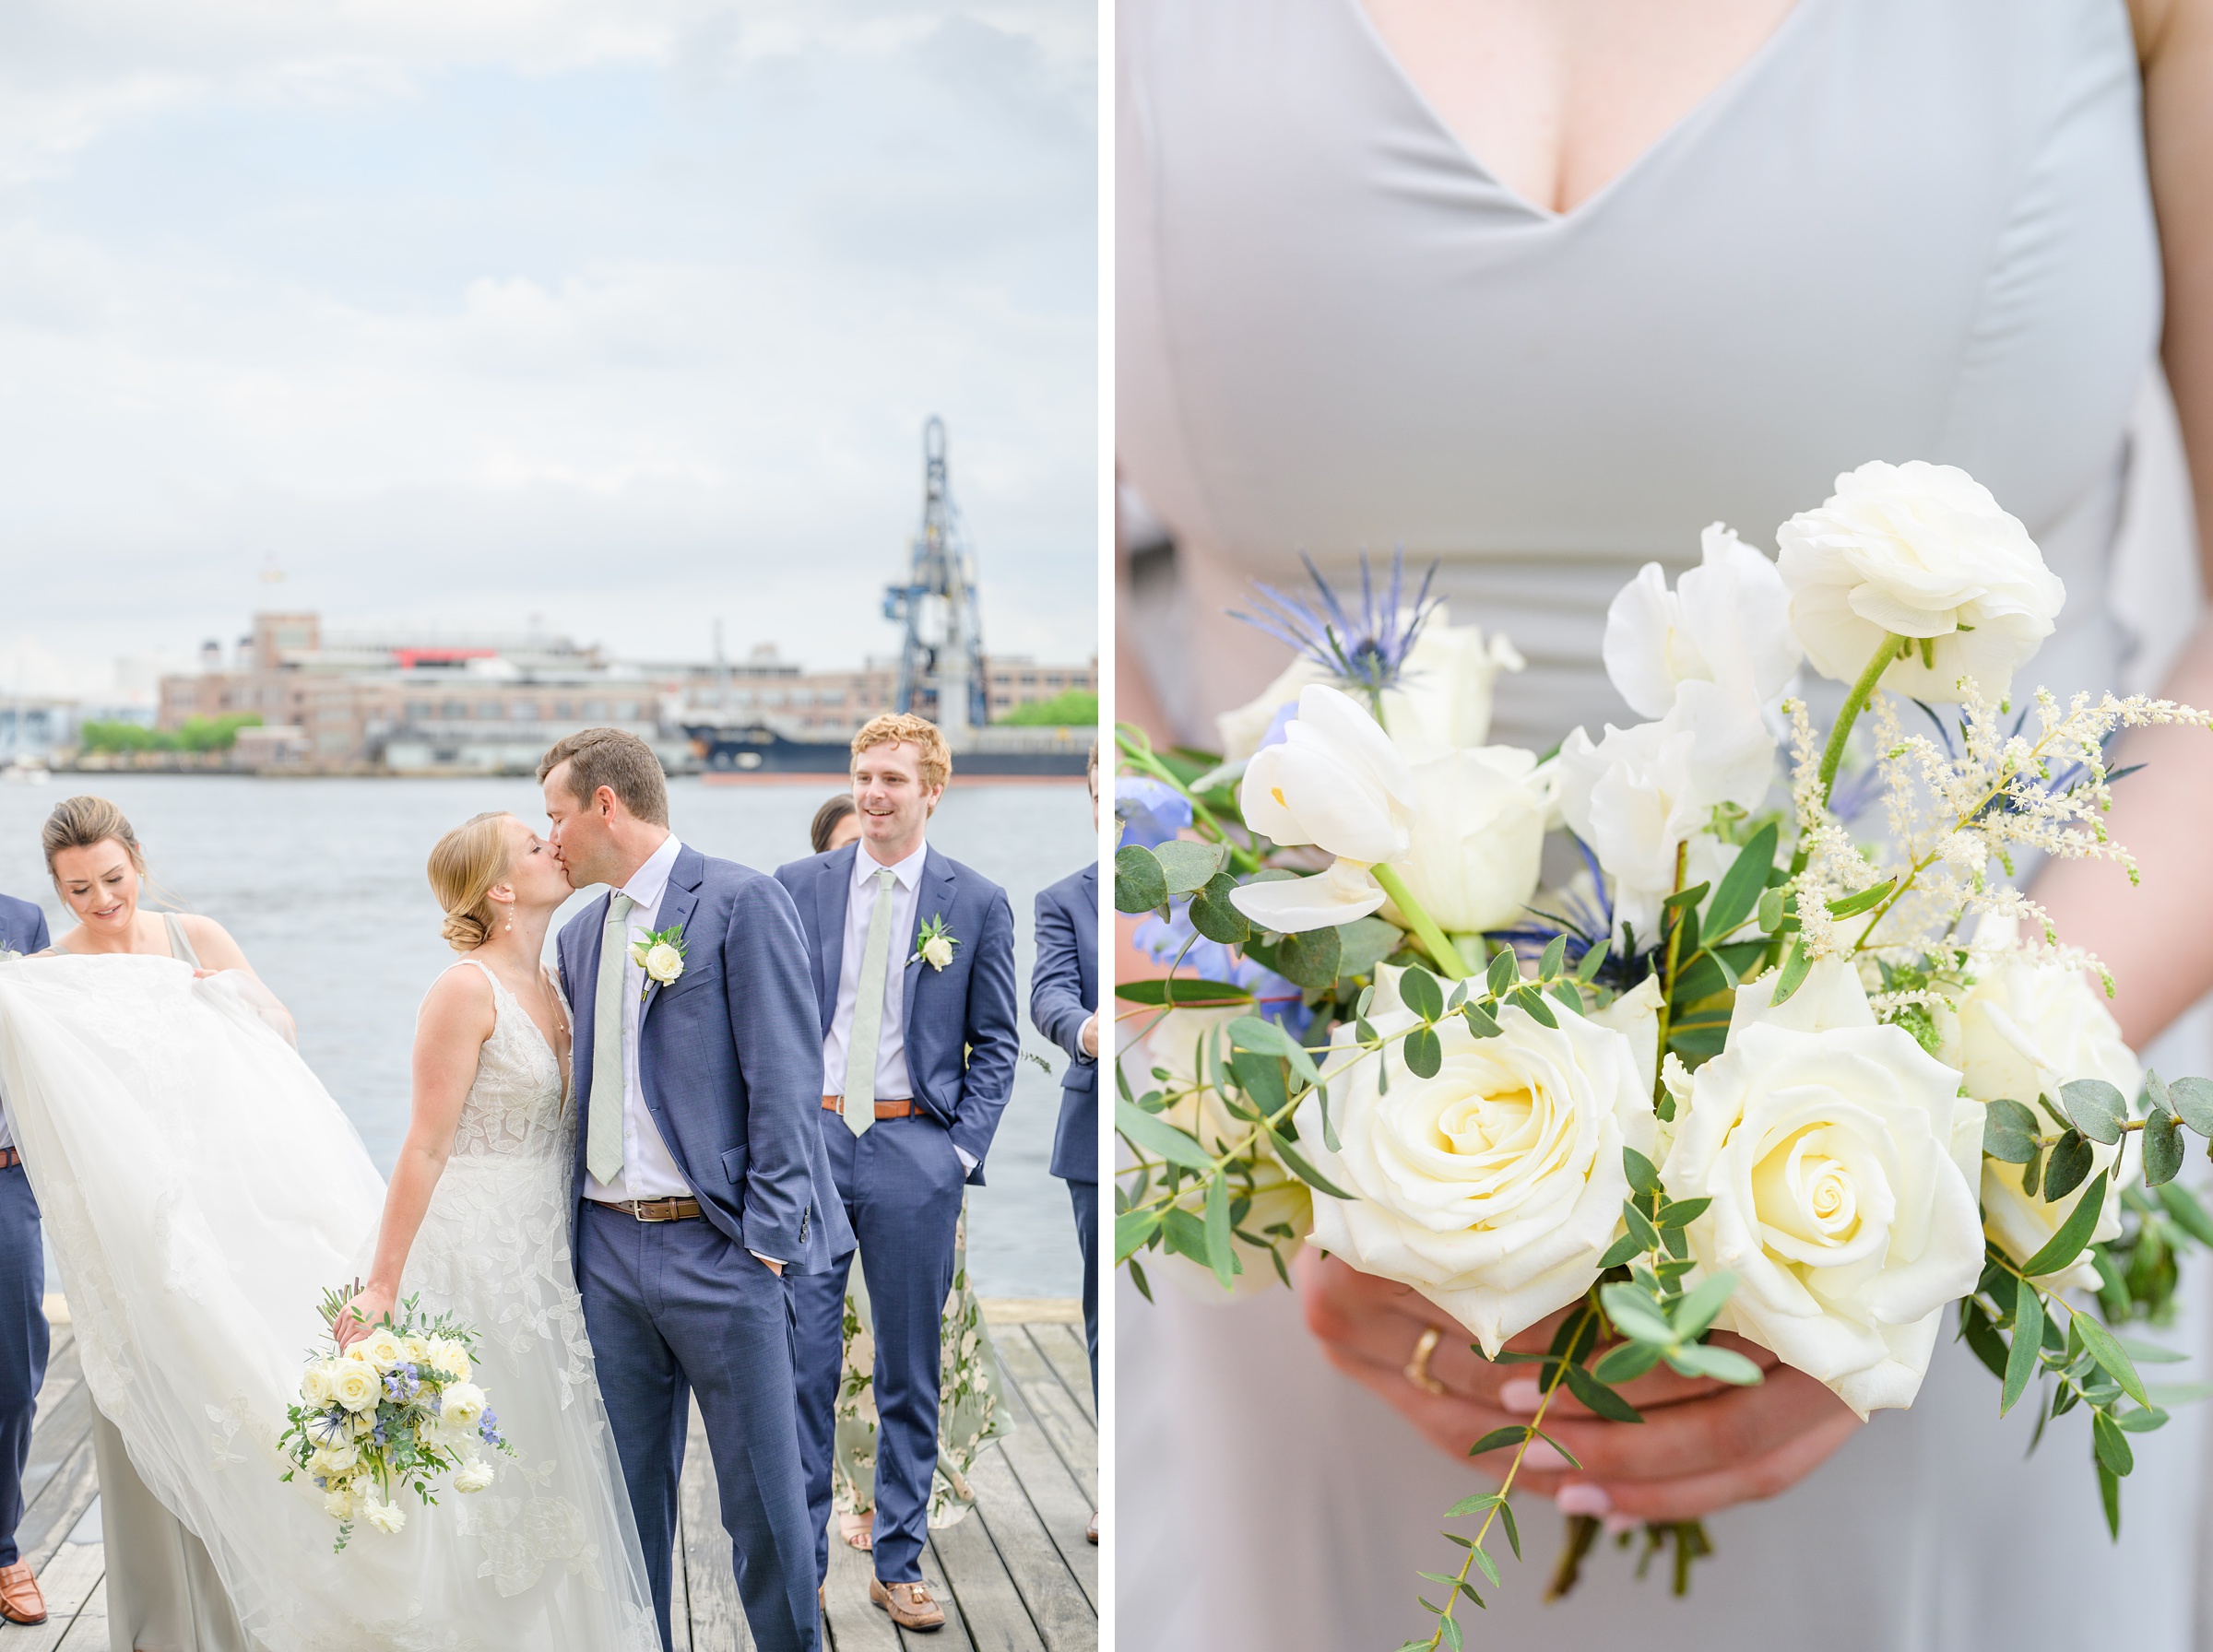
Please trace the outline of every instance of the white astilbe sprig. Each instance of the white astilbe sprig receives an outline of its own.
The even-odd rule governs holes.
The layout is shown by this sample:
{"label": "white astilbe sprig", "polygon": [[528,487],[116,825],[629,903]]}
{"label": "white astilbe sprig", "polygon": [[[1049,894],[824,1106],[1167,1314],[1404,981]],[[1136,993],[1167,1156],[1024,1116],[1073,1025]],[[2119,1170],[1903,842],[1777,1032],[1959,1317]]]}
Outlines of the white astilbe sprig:
{"label": "white astilbe sprig", "polygon": [[1783,705],[1790,721],[1793,759],[1793,796],[1799,830],[1798,853],[1804,863],[1793,880],[1804,951],[1812,960],[1852,951],[1852,932],[1861,920],[1840,920],[1830,915],[1828,904],[1869,887],[1884,876],[1826,805],[1818,774],[1822,749],[1804,702],[1793,699]]}

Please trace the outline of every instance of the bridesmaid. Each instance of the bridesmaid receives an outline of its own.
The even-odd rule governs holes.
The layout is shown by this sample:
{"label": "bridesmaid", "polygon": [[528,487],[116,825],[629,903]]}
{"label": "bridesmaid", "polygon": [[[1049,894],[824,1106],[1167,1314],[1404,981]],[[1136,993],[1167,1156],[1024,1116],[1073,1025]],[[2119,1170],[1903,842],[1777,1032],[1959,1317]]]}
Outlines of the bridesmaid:
{"label": "bridesmaid", "polygon": [[[256,1652],[258,1645],[244,1631],[204,1545],[142,1482],[115,1426],[95,1408],[93,1424],[106,1570],[107,1611],[113,1652]],[[141,911],[140,895],[148,881],[144,856],[131,824],[113,802],[77,796],[56,806],[41,830],[43,855],[56,891],[77,921],[43,956],[152,955],[177,958],[203,975],[238,969],[258,983],[242,950],[220,924],[203,915]],[[265,1017],[296,1043],[291,1018],[263,987],[256,996]]]}
{"label": "bridesmaid", "polygon": [[[1012,1424],[999,1398],[1003,1381],[992,1341],[965,1267],[965,1199],[956,1235],[953,1283],[941,1317],[940,1448],[928,1519],[938,1529],[960,1521],[976,1500],[965,1477],[985,1445],[1007,1433]],[[859,1268],[851,1274],[844,1312],[843,1357],[833,1464],[834,1500],[844,1541],[864,1552],[872,1546],[873,1483],[878,1418],[871,1387],[874,1353],[868,1297]],[[811,841],[815,854],[825,854],[859,838],[859,827],[849,792],[827,798],[811,822]]]}

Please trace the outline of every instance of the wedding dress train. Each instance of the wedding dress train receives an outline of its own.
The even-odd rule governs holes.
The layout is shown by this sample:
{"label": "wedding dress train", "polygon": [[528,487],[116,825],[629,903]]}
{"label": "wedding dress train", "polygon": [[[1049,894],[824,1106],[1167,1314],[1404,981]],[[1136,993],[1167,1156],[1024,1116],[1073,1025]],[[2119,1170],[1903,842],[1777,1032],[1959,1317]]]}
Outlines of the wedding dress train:
{"label": "wedding dress train", "polygon": [[528,1017],[494,981],[499,1018],[402,1284],[432,1312],[450,1309],[480,1332],[477,1375],[517,1455],[498,1458],[494,1485],[469,1497],[444,1490],[435,1508],[409,1504],[407,1528],[394,1536],[360,1527],[342,1554],[313,1485],[278,1480],[289,1466],[276,1446],[307,1353],[324,1332],[315,1307],[322,1291],[357,1276],[380,1217],[384,1189],[357,1134],[297,1054],[257,1017],[237,975],[197,980],[181,961],[127,955],[0,963],[0,1082],[62,1272],[90,1391],[148,1490],[200,1540],[246,1634],[272,1652],[493,1652],[517,1646],[649,1651],[659,1644],[633,1526],[609,1436],[566,1250],[574,1118],[558,1061]]}

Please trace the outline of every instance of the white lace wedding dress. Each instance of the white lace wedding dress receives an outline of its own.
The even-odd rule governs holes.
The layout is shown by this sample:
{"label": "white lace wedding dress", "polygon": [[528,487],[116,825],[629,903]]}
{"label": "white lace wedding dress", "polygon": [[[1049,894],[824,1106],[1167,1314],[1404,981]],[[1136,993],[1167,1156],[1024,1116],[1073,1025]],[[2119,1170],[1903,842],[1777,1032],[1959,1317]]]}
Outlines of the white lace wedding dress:
{"label": "white lace wedding dress", "polygon": [[298,1055],[256,1016],[232,977],[196,981],[183,962],[136,955],[0,962],[0,1082],[62,1272],[93,1399],[120,1433],[144,1484],[203,1541],[246,1634],[271,1652],[500,1652],[519,1646],[649,1652],[659,1645],[633,1525],[609,1434],[567,1253],[574,1116],[559,1061],[534,1024],[495,979],[498,1019],[403,1283],[432,1311],[449,1308],[480,1331],[479,1378],[517,1456],[498,1458],[495,1484],[467,1498],[445,1490],[437,1507],[412,1506],[401,1534],[359,1528],[342,1554],[313,1486],[278,1481],[288,1465],[276,1447],[306,1353],[321,1335],[318,1295],[359,1274],[380,1215],[384,1188],[354,1130]]}

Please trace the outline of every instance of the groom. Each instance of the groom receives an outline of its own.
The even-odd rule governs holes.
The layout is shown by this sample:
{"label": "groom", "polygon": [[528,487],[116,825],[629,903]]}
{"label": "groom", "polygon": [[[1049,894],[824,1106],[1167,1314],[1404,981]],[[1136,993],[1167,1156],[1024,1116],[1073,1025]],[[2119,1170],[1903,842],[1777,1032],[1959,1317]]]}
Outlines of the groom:
{"label": "groom", "polygon": [[[926,844],[926,826],[950,776],[951,754],[938,728],[919,716],[886,714],[867,724],[852,740],[852,794],[861,830],[860,842],[778,869],[808,931],[824,1083],[816,1117],[864,1266],[875,1336],[874,1391],[879,1415],[870,1599],[905,1630],[934,1631],[945,1621],[918,1568],[939,1446],[941,1314],[952,1283],[964,1183],[982,1181],[981,1167],[1009,1094],[1018,1052],[1012,912],[1003,889]],[[797,1281],[799,1412],[817,1575],[826,1575],[835,1406],[840,1383],[844,1296],[854,1240],[846,1239],[828,1271]]]}
{"label": "groom", "polygon": [[[30,1448],[36,1397],[42,1381],[49,1351],[49,1328],[43,1306],[43,1255],[39,1209],[7,1122],[0,1114],[0,1619],[25,1625],[44,1622],[47,1611],[30,1565],[20,1560],[15,1534],[24,1508],[21,1479]],[[36,904],[0,893],[0,955],[33,953],[46,949],[49,938],[45,916]]]}
{"label": "groom", "polygon": [[853,1245],[819,1138],[821,1049],[803,936],[790,899],[775,879],[684,846],[669,832],[665,775],[649,746],[621,730],[595,727],[556,743],[538,768],[554,845],[576,887],[606,883],[611,891],[563,926],[557,944],[562,986],[576,1009],[573,1061],[580,1112],[572,1249],[600,1386],[638,1527],[665,1649],[670,1646],[671,1555],[690,1395],[700,1402],[747,1621],[762,1652],[812,1652],[819,1646],[815,1552],[798,1446],[788,1275],[820,1272]]}

